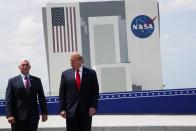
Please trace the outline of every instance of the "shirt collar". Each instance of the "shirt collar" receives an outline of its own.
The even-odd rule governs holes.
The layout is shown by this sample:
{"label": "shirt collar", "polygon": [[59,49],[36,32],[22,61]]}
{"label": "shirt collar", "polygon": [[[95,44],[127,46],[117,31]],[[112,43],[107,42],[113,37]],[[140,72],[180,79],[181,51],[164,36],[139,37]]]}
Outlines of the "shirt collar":
{"label": "shirt collar", "polygon": [[[25,78],[25,75],[21,73],[22,79],[24,79]],[[30,74],[26,75],[29,79],[29,75]]]}
{"label": "shirt collar", "polygon": [[80,73],[81,71],[82,73],[83,67],[82,65],[79,69]]}
{"label": "shirt collar", "polygon": [[[83,64],[78,70],[80,71],[78,72],[82,72],[83,68]],[[73,70],[76,72],[76,69]]]}

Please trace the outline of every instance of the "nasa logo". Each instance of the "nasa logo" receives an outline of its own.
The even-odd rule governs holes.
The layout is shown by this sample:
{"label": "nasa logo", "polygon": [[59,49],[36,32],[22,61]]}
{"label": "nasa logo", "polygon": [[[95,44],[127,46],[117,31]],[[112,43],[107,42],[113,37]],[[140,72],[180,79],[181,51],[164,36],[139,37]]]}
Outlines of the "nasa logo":
{"label": "nasa logo", "polygon": [[145,15],[140,15],[136,17],[135,17],[132,22],[131,25],[131,29],[133,33],[136,37],[142,38],[146,38],[150,36],[154,31],[154,20],[157,18],[155,17],[152,19],[149,17]]}

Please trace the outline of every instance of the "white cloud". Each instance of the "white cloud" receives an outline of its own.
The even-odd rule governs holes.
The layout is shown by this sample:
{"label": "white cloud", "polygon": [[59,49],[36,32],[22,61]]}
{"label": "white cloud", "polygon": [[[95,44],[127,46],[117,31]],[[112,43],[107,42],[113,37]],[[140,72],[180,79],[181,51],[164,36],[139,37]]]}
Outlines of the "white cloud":
{"label": "white cloud", "polygon": [[196,86],[195,77],[196,77],[196,73],[195,69],[196,65],[196,33],[192,34],[185,34],[181,35],[167,34],[162,35],[161,46],[162,65],[163,73],[162,71],[163,79],[167,89],[172,88],[192,88]]}
{"label": "white cloud", "polygon": [[[1,2],[0,9],[0,15],[5,18],[3,21],[4,23],[0,25],[1,30],[0,31],[1,38],[0,49],[0,71],[2,75],[0,77],[1,81],[0,86],[4,88],[0,88],[0,98],[4,97],[1,92],[5,92],[5,87],[6,89],[8,79],[13,76],[19,74],[19,71],[17,67],[20,60],[24,58],[28,59],[31,63],[32,67],[31,74],[37,76],[41,78],[46,92],[48,92],[48,85],[49,87],[47,70],[46,57],[44,44],[44,38],[42,20],[42,14],[41,9],[43,2],[40,2],[37,0],[31,2],[23,0],[19,0],[15,2],[8,0],[4,2]],[[2,13],[7,9],[6,14]],[[9,17],[6,16],[13,16]]]}
{"label": "white cloud", "polygon": [[[181,36],[177,36],[169,34],[165,34],[162,36],[161,45],[161,52],[165,54],[165,55],[168,54],[173,53],[178,54],[184,52],[196,51],[196,34],[189,34]],[[180,42],[179,40],[180,37]]]}
{"label": "white cloud", "polygon": [[183,11],[192,11],[190,10],[194,11],[195,10],[196,12],[196,1],[194,0],[159,0],[161,13],[169,13]]}
{"label": "white cloud", "polygon": [[23,17],[19,22],[15,32],[14,33],[14,37],[13,41],[18,45],[16,46],[21,45],[32,45],[34,43],[38,42],[38,39],[40,39],[39,34],[42,34],[43,33],[42,30],[43,27],[41,21],[35,21],[35,17],[31,16],[27,16],[29,17]]}
{"label": "white cloud", "polygon": [[35,17],[31,16],[28,17],[23,17],[16,25],[15,30],[14,32],[10,32],[10,34],[6,34],[10,36],[2,39],[2,44],[0,44],[1,50],[0,48],[1,52],[0,58],[6,58],[7,54],[11,54],[9,55],[9,59],[3,59],[2,63],[5,63],[13,61],[16,59],[19,59],[25,55],[27,57],[32,57],[37,55],[35,54],[39,54],[40,49],[43,49],[44,45],[44,41],[43,28],[41,21],[37,21],[36,22]]}

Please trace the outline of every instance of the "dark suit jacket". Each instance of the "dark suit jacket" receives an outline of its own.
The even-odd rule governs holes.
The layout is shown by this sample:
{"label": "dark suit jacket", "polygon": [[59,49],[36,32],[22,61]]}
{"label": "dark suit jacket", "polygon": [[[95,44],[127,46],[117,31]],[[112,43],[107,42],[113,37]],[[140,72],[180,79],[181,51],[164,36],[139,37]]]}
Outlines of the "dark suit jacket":
{"label": "dark suit jacket", "polygon": [[47,106],[43,90],[42,84],[40,79],[36,77],[30,75],[30,85],[31,83],[30,91],[27,91],[24,86],[23,82],[22,77],[23,76],[19,75],[10,79],[9,78],[8,85],[6,91],[6,109],[7,117],[12,116],[14,116],[16,121],[22,121],[28,119],[29,115],[32,119],[39,119],[38,100],[39,98],[39,102],[42,115],[43,114],[47,114]]}
{"label": "dark suit jacket", "polygon": [[98,98],[99,94],[99,90],[96,72],[94,70],[83,67],[82,78],[80,90],[79,92],[78,89],[77,90],[75,79],[75,73],[74,69],[69,69],[63,72],[61,78],[60,88],[59,93],[59,97],[60,111],[66,111],[67,115],[67,117],[73,117],[77,109],[80,111],[81,115],[88,116],[88,112],[90,107],[95,107],[93,108],[97,109]]}

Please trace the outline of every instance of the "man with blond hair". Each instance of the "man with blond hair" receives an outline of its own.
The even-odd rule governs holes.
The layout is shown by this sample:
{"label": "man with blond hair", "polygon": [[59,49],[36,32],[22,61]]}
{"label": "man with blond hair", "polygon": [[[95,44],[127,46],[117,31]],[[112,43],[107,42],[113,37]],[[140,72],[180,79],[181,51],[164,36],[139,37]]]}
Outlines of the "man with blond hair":
{"label": "man with blond hair", "polygon": [[76,53],[71,56],[70,60],[72,68],[64,71],[61,76],[60,88],[59,93],[60,115],[64,118],[66,119],[67,129],[67,131],[91,131],[92,117],[96,113],[98,100],[99,90],[99,89],[96,72],[93,70],[88,68],[83,65],[84,62],[83,58],[80,54]]}

